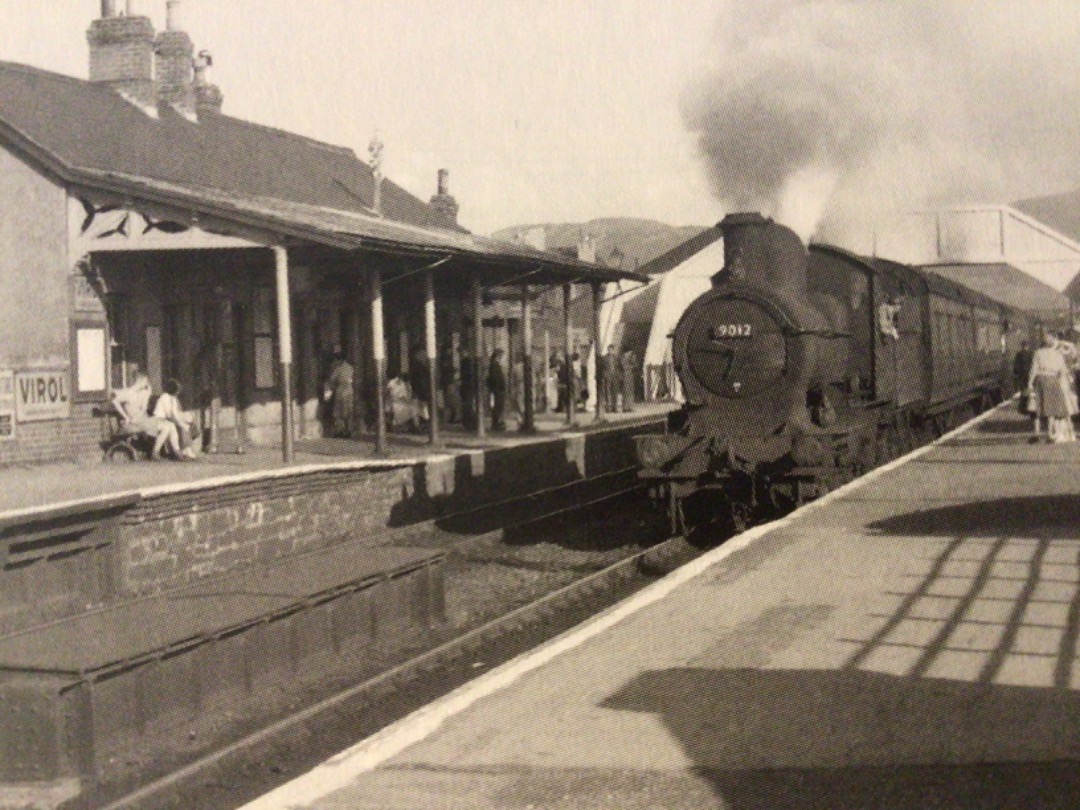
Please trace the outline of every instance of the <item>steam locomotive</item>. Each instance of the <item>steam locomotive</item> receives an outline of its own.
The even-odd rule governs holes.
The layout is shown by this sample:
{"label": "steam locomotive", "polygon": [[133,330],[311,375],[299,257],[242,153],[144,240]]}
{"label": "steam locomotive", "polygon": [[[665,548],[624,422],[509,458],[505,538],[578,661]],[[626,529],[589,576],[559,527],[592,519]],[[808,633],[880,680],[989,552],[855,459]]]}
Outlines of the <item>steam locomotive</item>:
{"label": "steam locomotive", "polygon": [[634,437],[641,476],[666,505],[673,534],[722,514],[735,530],[742,530],[766,511],[795,507],[940,434],[1012,394],[1011,358],[1033,326],[1024,314],[944,278],[895,262],[859,256],[837,247],[813,244],[807,249],[793,231],[756,213],[729,214],[719,225],[724,237],[724,267],[712,278],[712,287],[689,306],[674,330],[672,356],[686,405],[671,415],[667,432]]}

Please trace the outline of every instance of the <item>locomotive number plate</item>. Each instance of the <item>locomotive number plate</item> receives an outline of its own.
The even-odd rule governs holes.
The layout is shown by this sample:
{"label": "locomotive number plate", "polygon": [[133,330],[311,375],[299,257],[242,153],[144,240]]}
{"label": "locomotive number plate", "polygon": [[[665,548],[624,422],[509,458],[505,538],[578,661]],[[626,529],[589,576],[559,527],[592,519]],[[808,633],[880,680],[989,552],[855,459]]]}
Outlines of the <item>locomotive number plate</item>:
{"label": "locomotive number plate", "polygon": [[710,330],[710,338],[713,340],[736,338],[752,338],[752,325],[749,323],[727,323],[712,326]]}

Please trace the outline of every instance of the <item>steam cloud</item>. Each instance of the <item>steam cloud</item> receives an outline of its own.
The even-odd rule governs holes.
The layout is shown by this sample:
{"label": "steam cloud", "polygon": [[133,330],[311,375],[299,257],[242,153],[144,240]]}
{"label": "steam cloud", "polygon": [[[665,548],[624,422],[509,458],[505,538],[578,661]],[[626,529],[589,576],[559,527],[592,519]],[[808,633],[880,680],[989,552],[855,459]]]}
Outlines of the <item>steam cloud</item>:
{"label": "steam cloud", "polygon": [[684,121],[697,137],[718,197],[732,210],[761,210],[794,227],[804,238],[814,235],[865,251],[874,228],[905,211],[966,202],[999,203],[1080,186],[1080,110],[1079,5],[1071,2],[930,2],[835,2],[759,0],[752,4],[736,0],[722,10],[712,64],[681,98]]}

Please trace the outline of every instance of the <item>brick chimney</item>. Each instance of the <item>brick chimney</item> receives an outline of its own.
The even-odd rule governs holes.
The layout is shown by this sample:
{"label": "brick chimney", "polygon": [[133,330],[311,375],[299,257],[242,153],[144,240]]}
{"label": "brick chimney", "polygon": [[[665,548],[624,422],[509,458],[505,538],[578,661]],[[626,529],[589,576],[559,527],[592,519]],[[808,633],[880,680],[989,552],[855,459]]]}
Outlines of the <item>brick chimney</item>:
{"label": "brick chimney", "polygon": [[448,179],[449,173],[447,169],[439,169],[437,177],[437,192],[431,199],[429,204],[431,209],[432,224],[437,227],[448,228],[456,227],[459,207],[453,196],[448,193]]}
{"label": "brick chimney", "polygon": [[182,30],[181,15],[181,0],[167,0],[167,28],[156,38],[156,55],[157,100],[159,104],[170,104],[186,115],[195,115],[196,97],[193,81],[193,63],[194,45],[189,35]]}
{"label": "brick chimney", "polygon": [[121,14],[118,0],[101,0],[101,18],[93,21],[87,33],[90,53],[89,79],[93,82],[105,84],[124,94],[143,107],[154,107],[156,103],[154,81],[154,28],[149,18],[132,13],[132,3],[128,0],[125,14]]}

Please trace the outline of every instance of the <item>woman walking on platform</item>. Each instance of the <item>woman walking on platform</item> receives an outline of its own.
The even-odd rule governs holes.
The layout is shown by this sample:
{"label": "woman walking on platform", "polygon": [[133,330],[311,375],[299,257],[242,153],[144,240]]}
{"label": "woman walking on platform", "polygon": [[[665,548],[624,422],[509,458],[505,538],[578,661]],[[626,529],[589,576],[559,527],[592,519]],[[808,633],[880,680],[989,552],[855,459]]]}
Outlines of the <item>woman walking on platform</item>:
{"label": "woman walking on platform", "polygon": [[1070,371],[1063,355],[1056,347],[1057,339],[1052,333],[1047,332],[1043,337],[1043,346],[1035,352],[1028,382],[1029,397],[1034,399],[1035,436],[1033,441],[1038,441],[1041,431],[1041,418],[1045,417],[1048,421],[1048,439],[1056,443],[1076,441],[1071,418],[1073,414],[1069,395],[1070,387],[1069,381]]}

